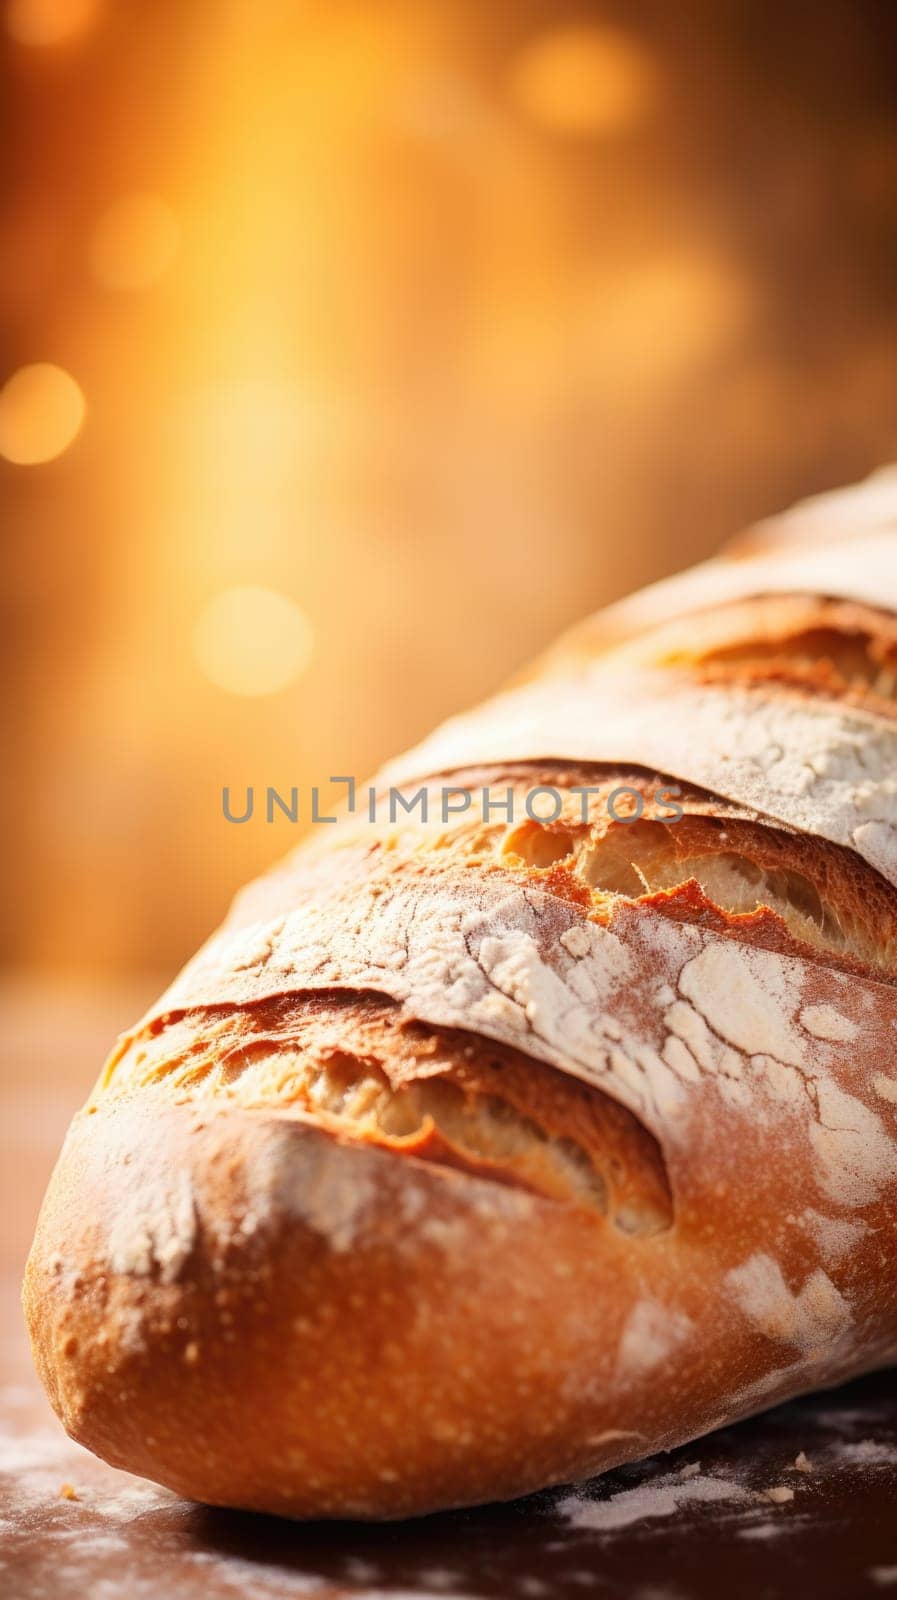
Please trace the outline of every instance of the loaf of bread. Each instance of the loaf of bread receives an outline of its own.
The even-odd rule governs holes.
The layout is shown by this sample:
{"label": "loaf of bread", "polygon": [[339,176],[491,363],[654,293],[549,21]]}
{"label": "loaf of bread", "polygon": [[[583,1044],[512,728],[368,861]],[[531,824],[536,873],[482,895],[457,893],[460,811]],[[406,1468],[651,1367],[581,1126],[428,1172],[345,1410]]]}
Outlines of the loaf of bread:
{"label": "loaf of bread", "polygon": [[242,893],[222,927],[115,1050],[69,1133],[46,1197],[26,1275],[24,1301],[39,1373],[68,1432],[109,1461],[203,1502],[308,1517],[397,1517],[526,1493],[671,1447],[786,1398],[897,1360],[897,472],[759,527],[721,558],[605,611],[568,635],[525,677],[394,764],[330,827],[321,827],[277,869]]}

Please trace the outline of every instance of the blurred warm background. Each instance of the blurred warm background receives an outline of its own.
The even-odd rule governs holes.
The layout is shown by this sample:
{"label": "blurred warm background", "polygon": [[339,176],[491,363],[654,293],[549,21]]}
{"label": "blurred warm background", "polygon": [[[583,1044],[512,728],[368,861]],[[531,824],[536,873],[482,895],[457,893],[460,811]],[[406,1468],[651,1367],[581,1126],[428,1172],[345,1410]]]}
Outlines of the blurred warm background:
{"label": "blurred warm background", "polygon": [[[288,823],[227,826],[220,811],[222,784],[305,788],[335,772],[364,775],[447,713],[485,693],[580,613],[709,552],[744,522],[897,456],[897,14],[891,0],[573,3],[541,0],[5,0],[3,7],[0,469],[5,570],[2,645],[9,691],[3,825],[9,901],[4,959],[19,976],[13,1007],[69,985],[129,984],[145,999],[220,917],[232,890],[298,836]],[[71,1039],[74,1000],[59,1011],[59,1039]]]}

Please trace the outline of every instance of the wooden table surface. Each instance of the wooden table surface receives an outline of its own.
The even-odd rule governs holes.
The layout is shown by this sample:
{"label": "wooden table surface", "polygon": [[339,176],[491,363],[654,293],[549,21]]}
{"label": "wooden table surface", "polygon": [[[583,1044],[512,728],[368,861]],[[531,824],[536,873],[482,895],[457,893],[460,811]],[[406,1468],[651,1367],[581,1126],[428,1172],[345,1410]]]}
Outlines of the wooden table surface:
{"label": "wooden table surface", "polygon": [[150,996],[151,984],[127,994],[101,995],[17,985],[5,988],[0,1044],[0,1593],[2,1600],[52,1600],[68,1595],[99,1600],[279,1600],[289,1596],[430,1597],[539,1597],[600,1595],[616,1600],[792,1600],[848,1600],[897,1593],[897,1386],[890,1372],[787,1406],[664,1457],[518,1503],[392,1525],[300,1524],[200,1507],[105,1466],[64,1436],[33,1375],[18,1303],[18,1281],[40,1195],[69,1115],[86,1091],[109,1041]]}

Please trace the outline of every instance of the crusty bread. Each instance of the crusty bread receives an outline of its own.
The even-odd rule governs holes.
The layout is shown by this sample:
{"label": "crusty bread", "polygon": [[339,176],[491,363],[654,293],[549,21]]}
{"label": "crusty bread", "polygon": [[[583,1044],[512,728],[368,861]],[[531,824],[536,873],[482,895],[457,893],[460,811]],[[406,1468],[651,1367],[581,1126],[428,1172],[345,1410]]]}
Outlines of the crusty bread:
{"label": "crusty bread", "polygon": [[[309,1516],[393,1517],[522,1493],[674,1445],[777,1400],[897,1360],[897,483],[833,498],[827,536],[824,503],[742,543],[736,555],[645,593],[576,629],[504,696],[452,723],[382,776],[381,789],[426,790],[430,812],[345,816],[240,895],[223,927],[116,1049],[68,1136],[41,1214],[23,1293],[37,1364],[53,1404],[71,1434],[111,1461],[203,1501]],[[446,787],[513,802],[513,818],[475,806],[443,818],[438,801]],[[536,790],[557,798],[548,822],[525,805]]]}

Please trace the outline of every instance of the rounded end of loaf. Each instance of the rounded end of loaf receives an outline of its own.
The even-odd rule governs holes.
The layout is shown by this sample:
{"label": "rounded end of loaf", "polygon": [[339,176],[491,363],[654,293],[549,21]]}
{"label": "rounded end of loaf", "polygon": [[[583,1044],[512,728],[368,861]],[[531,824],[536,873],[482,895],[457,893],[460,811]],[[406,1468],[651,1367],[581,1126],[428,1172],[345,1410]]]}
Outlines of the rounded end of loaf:
{"label": "rounded end of loaf", "polygon": [[[554,818],[404,820],[302,850],[239,897],[229,920],[110,1058],[93,1100],[74,1122],[48,1192],[27,1272],[24,1301],[39,1371],[68,1432],[108,1460],[205,1502],[305,1517],[399,1517],[521,1494],[679,1444],[776,1401],[894,1361],[897,1335],[894,1262],[897,834],[890,772],[897,690],[894,551],[872,536],[844,561],[714,563],[585,623],[543,660],[534,683],[452,724],[386,775],[503,785],[559,792]],[[620,817],[600,785],[632,802]],[[626,683],[625,716],[605,723]]]}
{"label": "rounded end of loaf", "polygon": [[520,1494],[637,1457],[719,1421],[720,1392],[751,1372],[751,1352],[744,1340],[729,1343],[724,1374],[713,1375],[712,1340],[700,1363],[666,1367],[662,1386],[648,1381],[655,1346],[669,1333],[646,1316],[640,1331],[630,1317],[662,1263],[659,1235],[632,1242],[587,1210],[451,1169],[342,1141],[291,1116],[219,1109],[203,1115],[176,1106],[152,1113],[127,1102],[76,1118],[49,1189],[27,1271],[23,1301],[41,1377],[67,1432],[105,1459],[199,1501],[302,1517],[398,1517]]}
{"label": "rounded end of loaf", "polygon": [[732,1218],[631,1237],[588,1208],[336,1136],[290,1114],[171,1106],[151,1112],[128,1098],[76,1118],[48,1191],[27,1270],[23,1299],[39,1373],[68,1433],[106,1460],[204,1503],[305,1518],[398,1518],[523,1494],[675,1446],[774,1399],[838,1377],[817,1361],[797,1375],[774,1332],[744,1323],[719,1292]]}
{"label": "rounded end of loaf", "polygon": [[581,1467],[583,1451],[569,1447],[576,1393],[565,1404],[556,1383],[583,1332],[576,1321],[580,1289],[566,1277],[574,1238],[594,1230],[591,1218],[503,1186],[339,1142],[289,1117],[227,1112],[191,1118],[177,1111],[149,1117],[124,1105],[76,1122],[51,1185],[26,1273],[25,1306],[41,1377],[68,1433],[107,1459],[201,1501],[303,1516],[400,1516],[504,1493],[511,1495]]}

